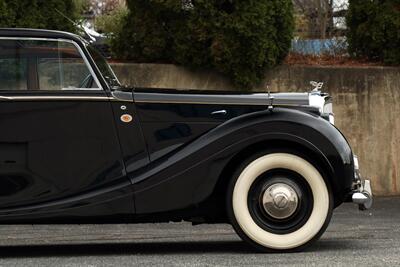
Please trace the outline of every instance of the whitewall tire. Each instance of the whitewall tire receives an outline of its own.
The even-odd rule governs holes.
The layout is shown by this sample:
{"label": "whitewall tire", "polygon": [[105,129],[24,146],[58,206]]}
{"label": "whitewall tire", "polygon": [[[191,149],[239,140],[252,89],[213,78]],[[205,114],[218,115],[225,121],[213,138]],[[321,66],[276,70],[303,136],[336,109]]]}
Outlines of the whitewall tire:
{"label": "whitewall tire", "polygon": [[228,193],[228,214],[235,229],[241,237],[258,248],[264,250],[294,250],[304,247],[317,239],[325,230],[330,220],[332,213],[332,198],[327,185],[321,173],[309,162],[302,157],[288,153],[271,153],[248,160],[237,172],[231,183]]}

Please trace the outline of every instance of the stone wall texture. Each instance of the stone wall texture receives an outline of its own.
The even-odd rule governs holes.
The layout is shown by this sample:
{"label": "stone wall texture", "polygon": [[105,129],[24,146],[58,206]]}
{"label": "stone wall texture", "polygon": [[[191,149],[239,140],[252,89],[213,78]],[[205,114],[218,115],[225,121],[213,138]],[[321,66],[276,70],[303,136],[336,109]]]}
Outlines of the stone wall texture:
{"label": "stone wall texture", "polygon": [[[265,82],[255,91],[267,91],[268,86],[272,92],[302,92],[310,90],[309,80],[325,82],[324,90],[333,96],[336,125],[347,137],[354,151],[359,157],[362,174],[372,180],[374,193],[381,196],[400,195],[400,77],[400,68],[380,67],[330,67],[308,66],[283,66],[268,72]],[[160,88],[223,90],[232,90],[235,88],[226,79],[215,73],[207,71],[192,71],[178,66],[163,64],[147,64],[117,63],[112,66],[122,83],[127,85],[139,87]]]}

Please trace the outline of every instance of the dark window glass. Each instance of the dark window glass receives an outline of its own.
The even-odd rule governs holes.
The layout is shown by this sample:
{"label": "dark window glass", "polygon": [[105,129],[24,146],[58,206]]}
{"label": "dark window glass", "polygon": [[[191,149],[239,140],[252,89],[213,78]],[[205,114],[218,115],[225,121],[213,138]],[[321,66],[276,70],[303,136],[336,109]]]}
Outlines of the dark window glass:
{"label": "dark window glass", "polygon": [[77,48],[73,43],[65,41],[29,40],[18,40],[0,39],[0,78],[1,90],[58,90],[93,89],[100,88],[94,80],[88,67]]}
{"label": "dark window glass", "polygon": [[27,62],[26,58],[0,58],[0,90],[11,90],[9,89],[18,90],[27,90]]}
{"label": "dark window glass", "polygon": [[119,81],[118,80],[110,66],[102,55],[93,47],[89,45],[88,48],[87,46],[89,52],[96,64],[102,75],[110,87],[110,88],[119,87],[120,85]]}

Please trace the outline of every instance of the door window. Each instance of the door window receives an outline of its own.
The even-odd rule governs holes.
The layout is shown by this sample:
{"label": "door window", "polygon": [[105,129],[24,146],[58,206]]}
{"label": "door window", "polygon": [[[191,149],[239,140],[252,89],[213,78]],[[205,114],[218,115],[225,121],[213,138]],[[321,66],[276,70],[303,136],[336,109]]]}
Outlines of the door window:
{"label": "door window", "polygon": [[90,68],[82,56],[79,49],[72,42],[55,40],[18,40],[0,39],[0,90],[65,90],[88,89],[99,89],[99,85],[94,78]]}

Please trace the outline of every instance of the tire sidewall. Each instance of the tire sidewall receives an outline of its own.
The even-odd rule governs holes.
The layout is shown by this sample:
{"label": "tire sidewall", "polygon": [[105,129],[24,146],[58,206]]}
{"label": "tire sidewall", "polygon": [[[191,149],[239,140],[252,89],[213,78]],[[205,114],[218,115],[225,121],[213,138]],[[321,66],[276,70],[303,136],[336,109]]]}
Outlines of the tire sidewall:
{"label": "tire sidewall", "polygon": [[[258,250],[264,252],[275,252],[279,251],[292,252],[303,250],[308,247],[313,243],[320,238],[320,237],[325,231],[329,223],[332,216],[333,206],[333,200],[331,187],[324,174],[321,170],[306,157],[297,152],[289,151],[275,151],[265,151],[254,155],[243,162],[234,173],[228,187],[227,198],[227,213],[231,223],[233,227],[239,236],[244,240],[249,243]],[[236,218],[233,205],[233,196],[235,188],[237,181],[245,169],[252,163],[258,159],[271,154],[287,154],[299,157],[307,162],[318,171],[324,182],[328,193],[329,202],[328,205],[328,210],[326,215],[325,220],[320,229],[311,239],[300,245],[292,248],[272,248],[262,245],[249,237],[241,227]],[[246,194],[245,198],[249,197]],[[307,220],[306,224],[309,222]]]}

